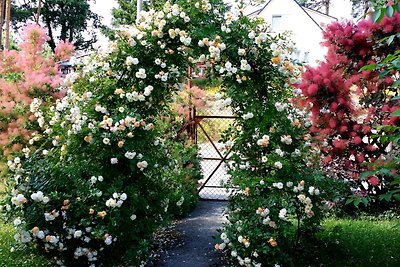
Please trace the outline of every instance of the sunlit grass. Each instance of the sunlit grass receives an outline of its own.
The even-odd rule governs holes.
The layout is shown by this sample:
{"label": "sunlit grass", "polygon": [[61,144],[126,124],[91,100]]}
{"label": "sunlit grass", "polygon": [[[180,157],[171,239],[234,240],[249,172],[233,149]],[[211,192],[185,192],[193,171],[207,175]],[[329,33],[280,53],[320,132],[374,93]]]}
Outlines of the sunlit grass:
{"label": "sunlit grass", "polygon": [[326,219],[323,224],[324,231],[318,233],[317,237],[321,243],[315,254],[315,266],[350,267],[384,267],[382,266],[391,267],[400,266],[400,221],[396,220],[372,220],[364,219],[360,220],[340,219]]}
{"label": "sunlit grass", "polygon": [[0,221],[0,267],[41,267],[54,266],[54,263],[51,263],[43,256],[38,255],[35,250],[29,249],[15,249],[12,253],[11,249],[15,243],[13,236],[14,236],[15,232],[14,228],[10,224],[5,224]]}

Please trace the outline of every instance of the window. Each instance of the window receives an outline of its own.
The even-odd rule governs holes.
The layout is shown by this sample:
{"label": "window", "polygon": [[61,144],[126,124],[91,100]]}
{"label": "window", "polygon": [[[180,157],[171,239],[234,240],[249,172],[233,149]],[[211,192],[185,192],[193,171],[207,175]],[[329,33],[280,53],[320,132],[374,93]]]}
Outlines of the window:
{"label": "window", "polygon": [[309,56],[310,52],[304,52],[304,56],[303,61],[305,63],[309,63]]}
{"label": "window", "polygon": [[273,15],[272,18],[272,28],[275,30],[280,30],[282,26],[282,16],[280,15]]}
{"label": "window", "polygon": [[296,49],[296,50],[293,51],[291,57],[294,61],[299,61],[300,57],[300,51]]}

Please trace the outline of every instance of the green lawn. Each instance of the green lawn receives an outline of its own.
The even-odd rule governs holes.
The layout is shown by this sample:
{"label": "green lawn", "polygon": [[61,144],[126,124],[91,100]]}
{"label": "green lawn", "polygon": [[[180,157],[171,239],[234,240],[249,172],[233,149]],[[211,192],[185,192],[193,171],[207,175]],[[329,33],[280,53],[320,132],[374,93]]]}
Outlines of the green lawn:
{"label": "green lawn", "polygon": [[5,224],[0,221],[0,267],[35,267],[54,266],[54,264],[51,264],[46,258],[35,255],[33,250],[16,250],[12,253],[10,250],[12,246],[15,242],[13,237],[15,232],[12,226],[8,224]]}
{"label": "green lawn", "polygon": [[324,231],[320,232],[317,236],[321,243],[316,249],[314,254],[315,262],[319,263],[311,266],[347,267],[395,267],[400,266],[400,220],[373,220],[327,219],[323,224]]}

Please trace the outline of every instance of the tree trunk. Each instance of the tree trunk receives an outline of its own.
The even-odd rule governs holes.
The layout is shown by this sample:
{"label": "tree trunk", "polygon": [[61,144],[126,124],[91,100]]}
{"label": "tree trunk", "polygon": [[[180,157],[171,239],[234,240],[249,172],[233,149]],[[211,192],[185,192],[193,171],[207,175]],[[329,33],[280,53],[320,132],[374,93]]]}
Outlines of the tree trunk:
{"label": "tree trunk", "polygon": [[36,22],[39,26],[39,21],[41,13],[41,7],[42,1],[40,0],[38,0],[38,5],[36,17]]}
{"label": "tree trunk", "polygon": [[329,15],[330,9],[330,0],[325,0],[324,4],[325,6],[325,14],[328,15]]}
{"label": "tree trunk", "polygon": [[52,26],[51,24],[51,20],[48,16],[45,20],[47,29],[48,29],[48,35],[50,39],[47,41],[49,45],[53,52],[54,52],[56,46],[55,43],[53,34],[51,26]]}
{"label": "tree trunk", "polygon": [[10,18],[11,4],[11,0],[6,0],[5,18],[6,27],[5,30],[5,49],[9,49],[10,30]]}
{"label": "tree trunk", "polygon": [[6,0],[0,0],[0,49],[3,49],[3,31],[4,17],[5,1]]}

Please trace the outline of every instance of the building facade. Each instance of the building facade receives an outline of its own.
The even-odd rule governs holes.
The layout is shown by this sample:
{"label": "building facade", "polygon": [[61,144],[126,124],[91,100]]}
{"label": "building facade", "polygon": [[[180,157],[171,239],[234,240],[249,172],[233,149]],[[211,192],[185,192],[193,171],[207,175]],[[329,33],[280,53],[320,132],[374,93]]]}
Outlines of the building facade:
{"label": "building facade", "polygon": [[291,38],[296,45],[296,49],[292,55],[293,59],[303,63],[315,66],[318,62],[323,60],[327,50],[321,44],[323,37],[323,33],[325,26],[338,19],[317,11],[303,7],[294,0],[270,0],[253,8],[253,11],[248,12],[248,16],[256,17],[255,16],[261,17],[269,24],[276,33],[281,33],[287,31],[291,33]]}

